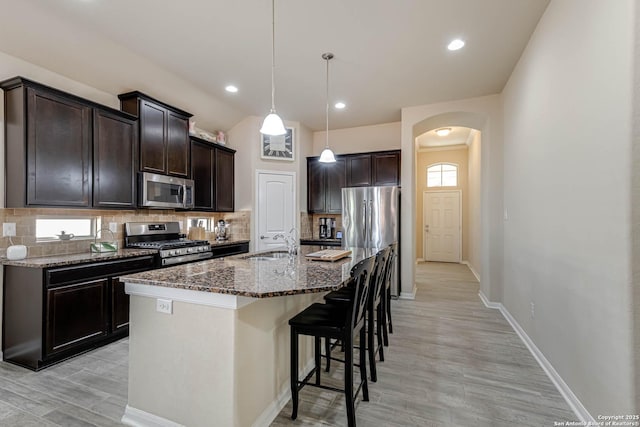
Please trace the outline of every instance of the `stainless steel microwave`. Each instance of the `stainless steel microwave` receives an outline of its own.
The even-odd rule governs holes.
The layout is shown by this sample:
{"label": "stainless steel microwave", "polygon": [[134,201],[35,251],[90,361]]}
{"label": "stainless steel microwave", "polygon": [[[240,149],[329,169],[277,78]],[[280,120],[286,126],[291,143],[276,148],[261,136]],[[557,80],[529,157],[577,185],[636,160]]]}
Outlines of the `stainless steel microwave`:
{"label": "stainless steel microwave", "polygon": [[194,180],[144,172],[139,174],[139,206],[147,208],[180,209],[188,209],[193,208],[193,194]]}

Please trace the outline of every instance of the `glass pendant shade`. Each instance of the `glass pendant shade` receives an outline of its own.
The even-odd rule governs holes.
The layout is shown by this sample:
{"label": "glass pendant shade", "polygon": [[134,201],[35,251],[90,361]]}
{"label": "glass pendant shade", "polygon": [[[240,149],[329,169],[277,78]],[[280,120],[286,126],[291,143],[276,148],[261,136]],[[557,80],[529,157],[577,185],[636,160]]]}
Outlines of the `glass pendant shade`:
{"label": "glass pendant shade", "polygon": [[330,148],[326,147],[322,152],[319,159],[319,162],[326,163],[332,163],[336,162],[335,156],[333,152]]}
{"label": "glass pendant shade", "polygon": [[275,110],[271,110],[270,114],[266,116],[264,120],[261,128],[260,133],[273,136],[286,134],[286,130],[283,122],[281,118],[276,114]]}

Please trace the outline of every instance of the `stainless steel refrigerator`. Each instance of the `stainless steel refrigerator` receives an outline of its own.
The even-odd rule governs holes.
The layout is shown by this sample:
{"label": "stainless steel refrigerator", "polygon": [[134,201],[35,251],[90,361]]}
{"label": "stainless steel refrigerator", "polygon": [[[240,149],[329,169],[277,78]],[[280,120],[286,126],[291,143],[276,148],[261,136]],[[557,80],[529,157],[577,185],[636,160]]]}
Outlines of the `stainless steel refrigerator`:
{"label": "stainless steel refrigerator", "polygon": [[342,207],[343,247],[383,248],[394,242],[398,242],[398,252],[395,257],[391,288],[392,295],[398,297],[400,286],[399,262],[400,220],[400,188],[396,186],[378,186],[374,187],[351,187],[342,189]]}

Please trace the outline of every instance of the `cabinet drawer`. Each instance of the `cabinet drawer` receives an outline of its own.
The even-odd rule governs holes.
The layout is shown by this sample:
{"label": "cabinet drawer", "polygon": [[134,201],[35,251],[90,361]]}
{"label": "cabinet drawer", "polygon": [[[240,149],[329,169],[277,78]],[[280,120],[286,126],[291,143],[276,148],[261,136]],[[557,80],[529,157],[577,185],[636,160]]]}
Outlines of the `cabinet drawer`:
{"label": "cabinet drawer", "polygon": [[65,267],[46,269],[46,282],[48,288],[94,279],[111,276],[116,276],[151,269],[155,267],[155,258],[152,254],[148,256],[117,260],[106,262],[87,264]]}
{"label": "cabinet drawer", "polygon": [[227,245],[220,247],[212,247],[213,258],[229,256],[238,254],[247,253],[249,248],[249,243],[240,243],[238,244],[233,244]]}

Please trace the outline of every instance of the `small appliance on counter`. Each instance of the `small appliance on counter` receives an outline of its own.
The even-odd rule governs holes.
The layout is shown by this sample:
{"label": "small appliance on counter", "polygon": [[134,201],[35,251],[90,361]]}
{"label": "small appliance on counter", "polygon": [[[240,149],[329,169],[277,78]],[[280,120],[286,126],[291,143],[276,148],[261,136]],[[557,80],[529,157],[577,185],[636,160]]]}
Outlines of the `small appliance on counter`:
{"label": "small appliance on counter", "polygon": [[329,233],[328,235],[329,230],[327,226],[327,222],[331,220],[327,218],[319,218],[319,237],[320,239],[324,239],[329,238]]}
{"label": "small appliance on counter", "polygon": [[224,241],[229,239],[230,231],[230,227],[228,223],[227,223],[223,220],[219,220],[215,228],[216,240],[220,241]]}

